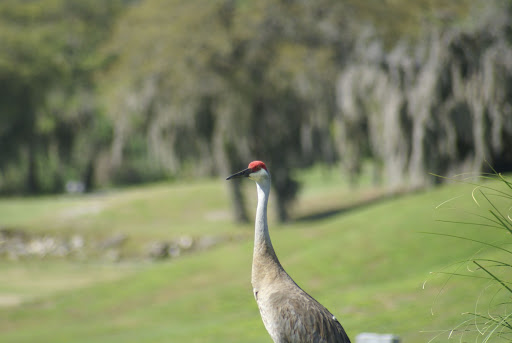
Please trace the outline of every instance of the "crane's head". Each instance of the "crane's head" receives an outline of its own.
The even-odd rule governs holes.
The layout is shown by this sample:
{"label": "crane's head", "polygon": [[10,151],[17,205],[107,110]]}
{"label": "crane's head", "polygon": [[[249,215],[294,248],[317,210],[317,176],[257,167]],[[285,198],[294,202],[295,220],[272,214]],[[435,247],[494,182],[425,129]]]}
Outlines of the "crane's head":
{"label": "crane's head", "polygon": [[264,178],[269,178],[269,174],[266,166],[264,162],[260,161],[254,161],[249,164],[248,168],[229,176],[226,180],[229,180],[235,178],[247,177],[252,180],[256,181],[260,181]]}

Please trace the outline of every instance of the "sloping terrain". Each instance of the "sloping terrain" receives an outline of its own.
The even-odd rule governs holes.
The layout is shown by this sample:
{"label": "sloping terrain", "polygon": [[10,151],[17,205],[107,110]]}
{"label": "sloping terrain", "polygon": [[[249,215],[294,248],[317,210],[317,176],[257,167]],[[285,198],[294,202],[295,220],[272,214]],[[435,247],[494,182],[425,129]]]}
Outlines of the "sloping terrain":
{"label": "sloping terrain", "polygon": [[[60,198],[1,200],[0,212],[5,214],[6,223],[35,233],[51,226],[54,233],[60,230],[83,230],[87,235],[125,232],[133,241],[184,235],[229,235],[236,237],[210,249],[181,257],[152,263],[130,259],[112,262],[49,259],[11,261],[4,259],[0,264],[0,298],[7,302],[0,309],[0,331],[3,342],[123,342],[270,342],[252,296],[250,281],[252,225],[238,226],[230,222],[227,196],[220,181],[209,181],[184,185],[163,184],[106,194],[100,199],[82,198],[64,200]],[[271,218],[270,228],[274,246],[282,263],[298,284],[330,309],[341,321],[352,339],[360,332],[394,333],[402,336],[405,342],[424,342],[435,335],[419,331],[448,329],[461,320],[460,313],[471,310],[482,285],[473,282],[460,285],[456,279],[448,283],[440,297],[436,298],[444,279],[433,279],[423,290],[422,283],[431,277],[429,272],[441,270],[450,263],[470,257],[480,247],[476,243],[420,233],[424,231],[470,235],[491,240],[494,231],[435,221],[445,214],[434,208],[439,204],[458,195],[465,195],[459,201],[461,207],[471,207],[471,186],[451,185],[429,191],[376,201],[344,211],[349,205],[372,197],[369,191],[351,192],[343,185],[335,182],[329,186],[316,181],[305,188],[304,195],[297,206],[303,219],[281,226]],[[61,223],[62,213],[86,204],[98,200],[103,206],[100,212],[84,214]],[[34,218],[14,216],[25,206],[29,208]],[[311,211],[320,211],[324,207],[328,216],[311,216]],[[465,214],[450,210],[448,216],[454,220]],[[251,186],[248,190],[252,197],[254,190]],[[10,206],[10,219],[5,207]]]}

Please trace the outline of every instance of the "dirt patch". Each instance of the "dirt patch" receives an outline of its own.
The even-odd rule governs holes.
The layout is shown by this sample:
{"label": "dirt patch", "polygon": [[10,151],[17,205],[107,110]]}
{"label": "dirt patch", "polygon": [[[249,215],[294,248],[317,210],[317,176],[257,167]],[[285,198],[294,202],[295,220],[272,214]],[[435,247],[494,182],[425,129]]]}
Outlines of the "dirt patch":
{"label": "dirt patch", "polygon": [[1,294],[0,292],[0,307],[11,307],[20,305],[23,301],[23,300],[22,296],[14,294]]}

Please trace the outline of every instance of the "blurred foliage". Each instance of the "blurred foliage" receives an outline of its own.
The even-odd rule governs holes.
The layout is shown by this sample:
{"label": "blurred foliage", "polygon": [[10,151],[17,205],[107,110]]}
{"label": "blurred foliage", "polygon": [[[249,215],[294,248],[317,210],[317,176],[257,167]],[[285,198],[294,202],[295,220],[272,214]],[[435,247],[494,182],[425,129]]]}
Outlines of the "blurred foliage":
{"label": "blurred foliage", "polygon": [[[361,172],[362,161],[375,162],[375,180],[423,185],[427,183],[419,174],[443,166],[479,167],[485,152],[491,158],[512,161],[503,148],[512,133],[506,118],[509,101],[507,77],[491,78],[496,72],[508,76],[509,60],[502,57],[498,70],[486,67],[500,51],[508,55],[508,2],[497,0],[491,2],[460,0],[448,3],[438,0],[394,1],[217,0],[71,1],[57,0],[5,1],[0,6],[0,102],[2,119],[0,123],[0,192],[60,191],[68,179],[82,180],[90,190],[96,185],[141,182],[187,176],[229,175],[254,159],[265,160],[272,173],[278,217],[286,221],[287,209],[301,187],[291,171],[321,162],[330,165],[339,162],[354,176]],[[229,183],[237,220],[248,220],[239,183]],[[481,136],[474,145],[466,142],[476,137],[487,119],[491,124],[495,142],[489,147]],[[491,96],[471,105],[471,90],[453,91],[462,83],[471,84],[475,92]],[[441,123],[436,113],[440,108],[456,119]],[[466,130],[455,129],[470,116],[476,124]],[[425,82],[425,75],[432,75],[436,82]],[[446,145],[460,147],[446,152]],[[435,51],[449,51],[443,56]]]}
{"label": "blurred foliage", "polygon": [[432,28],[441,29],[461,25],[467,20],[472,20],[471,11],[479,8],[483,4],[479,1],[457,0],[452,1],[434,0],[416,0],[412,1],[396,0],[381,1],[375,0],[362,1],[352,0],[348,0],[346,10],[350,16],[357,19],[357,24],[355,24],[358,30],[366,30],[370,27],[375,31],[374,34],[384,41],[385,45],[391,49],[399,40],[405,39],[413,41],[422,39],[424,33]]}
{"label": "blurred foliage", "polygon": [[[25,191],[29,192],[54,191],[62,189],[65,177],[82,178],[95,152],[96,146],[109,139],[110,123],[99,110],[94,92],[94,71],[102,67],[103,62],[97,50],[98,44],[104,39],[114,16],[121,10],[121,1],[42,0],[36,1],[21,1],[7,0],[0,3],[0,104],[1,111],[0,132],[0,144],[2,151],[0,158],[0,186],[3,191]],[[23,177],[10,178],[6,170],[17,168],[17,174],[22,173]]]}
{"label": "blurred foliage", "polygon": [[[190,171],[183,167],[189,162],[202,174],[210,174],[216,171],[227,174],[240,168],[252,159],[264,159],[271,167],[277,198],[278,213],[283,221],[287,218],[286,206],[298,191],[298,183],[291,178],[290,168],[309,165],[320,159],[334,160],[332,145],[321,141],[331,138],[322,134],[335,108],[332,90],[334,85],[336,46],[341,43],[341,25],[334,20],[342,6],[335,6],[327,13],[328,0],[319,3],[262,1],[257,2],[211,1],[206,5],[201,1],[155,1],[144,2],[128,11],[117,27],[107,51],[118,57],[104,80],[106,105],[115,123],[114,147],[126,146],[126,140],[142,135],[147,138],[147,150],[138,150],[142,154],[148,154],[158,161],[149,168],[167,169],[177,173]],[[131,152],[120,149],[114,156],[114,162],[123,168],[122,160],[133,158],[124,154]],[[323,152],[312,148],[316,146],[325,148]]]}

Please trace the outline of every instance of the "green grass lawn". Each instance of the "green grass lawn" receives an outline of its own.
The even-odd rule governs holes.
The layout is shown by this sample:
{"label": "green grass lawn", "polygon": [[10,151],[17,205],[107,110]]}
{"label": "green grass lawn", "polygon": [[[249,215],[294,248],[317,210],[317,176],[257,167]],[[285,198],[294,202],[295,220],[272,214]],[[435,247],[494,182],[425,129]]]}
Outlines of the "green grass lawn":
{"label": "green grass lawn", "polygon": [[[242,237],[206,251],[158,263],[134,262],[108,263],[49,260],[37,261],[0,262],[0,308],[0,341],[8,342],[272,342],[261,322],[250,284],[252,225],[239,226],[231,222],[225,184],[217,180],[178,184],[160,184],[83,197],[52,197],[0,200],[0,225],[17,227],[36,232],[81,232],[85,235],[108,235],[117,232],[125,233],[136,241],[184,235],[211,235],[230,234]],[[360,332],[394,333],[402,336],[404,342],[426,342],[435,334],[420,331],[448,329],[460,321],[462,312],[472,310],[482,284],[455,280],[449,283],[433,305],[445,278],[432,278],[424,290],[422,285],[430,276],[429,272],[441,270],[450,263],[467,258],[480,248],[477,243],[420,233],[424,231],[470,235],[491,240],[500,236],[498,231],[434,221],[441,216],[459,220],[466,215],[458,210],[436,210],[435,206],[448,199],[464,194],[457,202],[463,208],[472,206],[470,185],[451,185],[429,191],[373,202],[367,206],[355,206],[349,211],[332,211],[373,199],[383,191],[366,188],[352,192],[337,177],[325,183],[314,177],[314,182],[304,187],[304,195],[295,206],[294,217],[307,217],[323,210],[333,214],[317,220],[299,220],[279,226],[272,217],[269,224],[275,249],[283,265],[298,284],[327,307],[339,318],[352,339]],[[247,192],[253,205],[256,193],[252,182],[247,181]]]}

